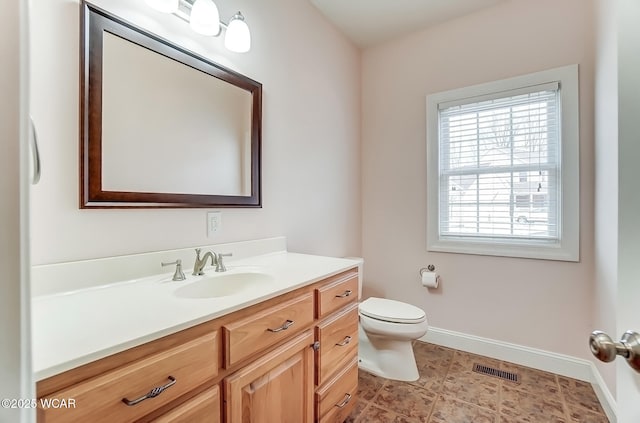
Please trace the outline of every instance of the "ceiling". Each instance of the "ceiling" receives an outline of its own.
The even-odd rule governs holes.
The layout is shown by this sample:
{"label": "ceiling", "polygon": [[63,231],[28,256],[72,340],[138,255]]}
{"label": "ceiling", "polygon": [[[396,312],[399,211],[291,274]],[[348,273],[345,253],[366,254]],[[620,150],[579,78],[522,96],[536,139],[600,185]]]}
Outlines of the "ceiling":
{"label": "ceiling", "polygon": [[359,47],[368,47],[417,30],[426,28],[450,19],[474,12],[483,8],[489,7],[507,0],[310,0],[317,8]]}

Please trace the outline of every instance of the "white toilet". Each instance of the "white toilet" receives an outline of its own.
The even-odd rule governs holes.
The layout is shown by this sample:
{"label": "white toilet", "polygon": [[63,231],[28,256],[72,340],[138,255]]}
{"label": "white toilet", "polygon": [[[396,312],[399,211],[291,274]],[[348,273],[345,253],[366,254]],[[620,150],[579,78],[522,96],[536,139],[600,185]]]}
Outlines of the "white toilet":
{"label": "white toilet", "polygon": [[[411,342],[423,336],[427,333],[428,325],[425,312],[417,307],[400,301],[371,297],[359,304],[359,367],[368,372],[389,379],[404,381],[414,381],[418,379],[419,375]],[[359,270],[359,299],[361,299],[362,277],[362,261]]]}

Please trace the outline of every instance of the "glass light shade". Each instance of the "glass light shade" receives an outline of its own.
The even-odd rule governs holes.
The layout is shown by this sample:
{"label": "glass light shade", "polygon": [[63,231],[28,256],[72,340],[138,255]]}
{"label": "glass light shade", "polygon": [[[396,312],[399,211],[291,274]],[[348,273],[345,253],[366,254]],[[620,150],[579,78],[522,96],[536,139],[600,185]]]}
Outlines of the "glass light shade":
{"label": "glass light shade", "polygon": [[173,13],[177,11],[179,7],[179,0],[146,0],[147,4],[154,9],[164,13]]}
{"label": "glass light shade", "polygon": [[239,12],[232,17],[227,27],[224,44],[227,49],[234,52],[243,53],[249,51],[251,46],[251,36],[249,28],[244,19],[243,15]]}
{"label": "glass light shade", "polygon": [[191,28],[197,33],[208,36],[214,36],[218,35],[220,31],[219,16],[218,8],[212,0],[196,0],[191,9],[190,22]]}

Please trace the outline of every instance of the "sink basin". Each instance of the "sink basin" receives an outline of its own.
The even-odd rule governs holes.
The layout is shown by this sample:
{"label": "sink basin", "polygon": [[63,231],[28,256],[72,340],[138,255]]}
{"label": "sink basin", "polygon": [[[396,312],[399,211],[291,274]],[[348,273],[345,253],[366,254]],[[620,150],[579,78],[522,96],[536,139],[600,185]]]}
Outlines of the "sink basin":
{"label": "sink basin", "polygon": [[262,287],[266,284],[274,282],[273,276],[264,273],[252,272],[237,272],[239,273],[220,274],[214,275],[188,284],[176,290],[174,294],[179,297],[186,298],[217,298],[230,296],[239,294],[249,290]]}

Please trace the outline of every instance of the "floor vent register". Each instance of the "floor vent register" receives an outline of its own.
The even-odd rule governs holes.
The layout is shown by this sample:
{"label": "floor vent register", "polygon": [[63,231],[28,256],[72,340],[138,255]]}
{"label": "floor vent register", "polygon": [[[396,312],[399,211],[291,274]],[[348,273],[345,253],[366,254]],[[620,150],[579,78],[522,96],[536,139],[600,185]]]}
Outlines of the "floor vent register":
{"label": "floor vent register", "polygon": [[515,373],[497,369],[479,364],[474,362],[473,368],[473,372],[479,373],[485,375],[495,377],[504,380],[516,383],[519,383],[519,375]]}

